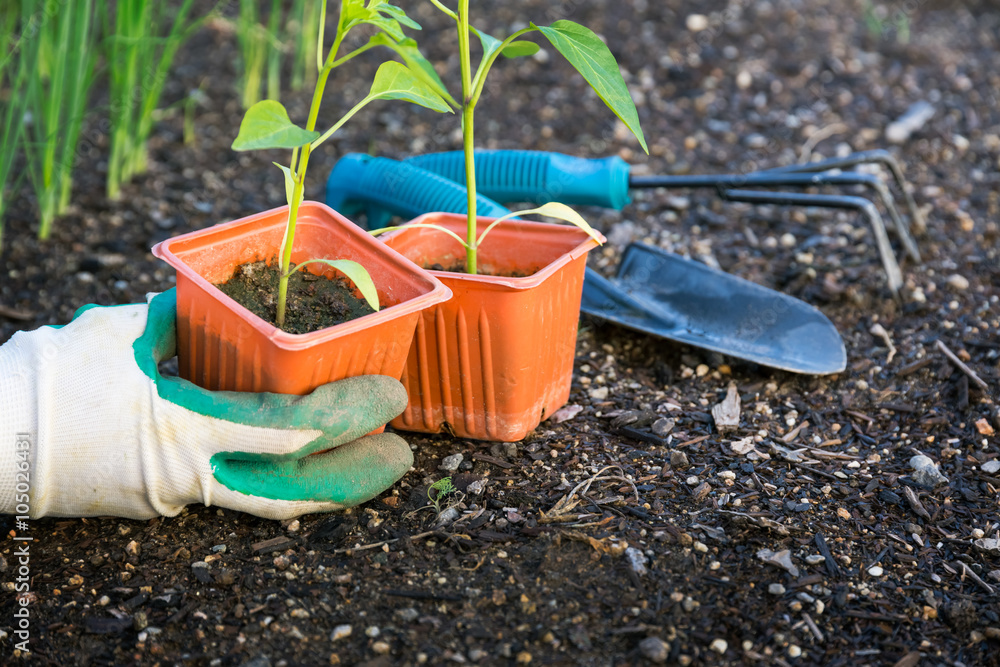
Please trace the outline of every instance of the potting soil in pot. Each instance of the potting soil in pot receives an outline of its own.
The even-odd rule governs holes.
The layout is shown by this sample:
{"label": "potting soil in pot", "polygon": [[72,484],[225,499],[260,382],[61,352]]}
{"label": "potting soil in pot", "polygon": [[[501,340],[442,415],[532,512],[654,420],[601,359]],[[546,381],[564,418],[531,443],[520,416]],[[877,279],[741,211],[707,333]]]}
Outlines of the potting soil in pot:
{"label": "potting soil in pot", "polygon": [[[342,277],[330,279],[312,274],[305,269],[291,274],[289,281],[285,322],[282,330],[294,334],[304,334],[343,323],[374,312],[365,300],[356,296],[352,284]],[[269,266],[263,261],[240,266],[232,278],[225,283],[216,285],[220,290],[259,317],[272,324],[276,324],[277,294],[280,272],[277,265]]]}
{"label": "potting soil in pot", "polygon": [[[539,270],[538,268],[526,270],[496,271],[480,264],[478,268],[478,273],[482,275],[519,278],[531,276]],[[421,267],[427,270],[453,272],[451,273],[467,274],[465,260],[462,259],[445,266],[437,262]]]}

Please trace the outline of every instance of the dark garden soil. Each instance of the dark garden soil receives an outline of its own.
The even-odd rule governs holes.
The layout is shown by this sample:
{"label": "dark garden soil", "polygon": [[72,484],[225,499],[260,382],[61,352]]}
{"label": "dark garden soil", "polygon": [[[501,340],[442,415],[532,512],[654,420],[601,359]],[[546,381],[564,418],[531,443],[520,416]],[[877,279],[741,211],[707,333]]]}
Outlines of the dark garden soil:
{"label": "dark garden soil", "polygon": [[[40,664],[289,665],[643,665],[1000,665],[1000,572],[997,390],[1000,385],[1000,194],[1000,12],[995,3],[880,2],[890,19],[866,24],[862,0],[741,2],[657,0],[523,2],[474,4],[491,34],[565,17],[590,25],[608,40],[632,89],[651,149],[647,157],[550,47],[532,59],[498,63],[478,113],[479,142],[483,147],[554,150],[586,157],[621,155],[641,174],[746,171],[850,151],[888,147],[899,157],[928,223],[918,240],[924,263],[906,262],[901,300],[891,298],[867,223],[852,213],[723,204],[708,191],[638,191],[625,211],[584,211],[610,243],[591,254],[591,266],[609,276],[625,243],[636,239],[694,257],[814,304],[833,320],[847,344],[848,370],[833,377],[804,377],[754,366],[583,319],[570,405],[521,443],[499,444],[410,435],[416,468],[384,495],[352,511],[279,523],[217,508],[192,507],[177,517],[140,522],[110,518],[40,520],[32,523],[32,659]],[[166,114],[153,139],[150,170],[113,203],[102,197],[107,141],[96,120],[87,129],[73,209],[46,243],[36,242],[34,205],[26,196],[15,201],[5,237],[0,303],[27,315],[23,321],[0,314],[0,342],[19,330],[67,321],[84,302],[127,303],[172,285],[171,272],[147,251],[164,238],[283,204],[283,187],[269,155],[237,154],[227,149],[239,125],[232,32],[215,23],[196,35],[172,72],[164,105],[205,84],[195,143],[184,145],[180,116]],[[378,102],[313,157],[308,196],[321,199],[326,169],[352,150],[393,157],[459,148],[457,119]],[[372,52],[356,78],[331,81],[322,114],[332,120],[364,95],[377,62]],[[424,2],[422,42],[444,75],[455,77],[454,38]],[[0,649],[6,663],[13,650],[13,542],[1,546]],[[935,106],[935,116],[899,145],[885,140],[886,126],[921,99]],[[425,487],[454,474],[458,520],[436,526]],[[734,382],[741,401],[739,425],[721,434],[711,414]],[[933,460],[948,481],[926,488],[909,463],[918,451]],[[292,118],[303,118],[306,94],[288,95]],[[946,357],[942,345],[964,362],[967,372]]]}
{"label": "dark garden soil", "polygon": [[[304,270],[295,272],[289,276],[285,320],[282,330],[294,334],[303,334],[340,324],[374,312],[365,300],[355,296],[351,283],[340,277],[330,279],[309,273]],[[281,273],[277,266],[268,266],[264,261],[238,266],[236,273],[225,283],[217,285],[219,289],[262,319],[276,326],[277,312],[277,291]]]}
{"label": "dark garden soil", "polygon": [[[513,270],[505,272],[497,271],[491,271],[483,266],[479,266],[477,272],[481,275],[521,278],[533,275],[540,269],[517,271]],[[436,271],[443,271],[462,274],[467,274],[467,268],[463,259],[447,266],[436,263],[422,267],[423,268]]]}

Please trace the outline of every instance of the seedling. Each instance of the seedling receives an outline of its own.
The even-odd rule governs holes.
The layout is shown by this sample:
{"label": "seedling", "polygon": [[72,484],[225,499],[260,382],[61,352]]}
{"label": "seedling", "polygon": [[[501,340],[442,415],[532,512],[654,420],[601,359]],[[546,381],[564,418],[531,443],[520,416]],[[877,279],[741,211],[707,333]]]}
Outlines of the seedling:
{"label": "seedling", "polygon": [[[420,223],[405,228],[427,226],[453,235],[466,249],[466,273],[477,274],[477,251],[489,231],[501,221],[519,215],[537,214],[558,218],[576,225],[600,242],[600,237],[581,217],[565,205],[553,203],[534,209],[514,212],[497,220],[477,236],[476,211],[476,186],[474,152],[474,112],[484,90],[487,75],[500,54],[510,58],[531,55],[539,50],[538,44],[520,39],[530,33],[539,32],[569,61],[613,112],[620,118],[648,153],[636,109],[614,57],[600,38],[588,28],[568,20],[560,20],[547,27],[531,24],[501,41],[469,25],[469,0],[459,0],[457,11],[453,11],[438,0],[430,0],[435,7],[456,22],[458,34],[462,95],[462,104],[455,107],[461,110],[467,193],[467,232],[465,240],[437,225]],[[483,52],[478,66],[473,73],[470,41],[473,34],[480,40]],[[388,227],[371,232],[377,234],[402,227]]]}
{"label": "seedling", "polygon": [[[372,278],[361,265],[351,260],[312,259],[291,267],[291,258],[299,206],[303,199],[305,178],[311,153],[326,141],[363,107],[376,100],[404,100],[440,112],[451,112],[449,104],[438,91],[443,89],[432,68],[402,31],[402,26],[420,29],[401,9],[381,0],[342,0],[336,34],[331,48],[324,59],[325,3],[321,3],[317,45],[317,67],[319,71],[305,129],[292,122],[285,107],[276,100],[259,101],[247,110],[232,148],[238,151],[273,149],[292,149],[289,166],[274,163],[283,171],[289,211],[288,220],[279,255],[280,279],[278,291],[276,324],[280,328],[284,323],[289,275],[308,264],[322,263],[338,270],[353,282],[374,310],[379,310],[378,298]],[[369,94],[322,134],[316,130],[320,104],[327,80],[333,70],[377,45],[389,46],[403,57],[405,65],[395,61],[385,62],[378,68]],[[351,29],[363,25],[374,27],[378,31],[366,44],[340,57],[336,56]]]}
{"label": "seedling", "polygon": [[110,199],[120,199],[122,185],[148,169],[148,141],[153,129],[157,111],[169,70],[179,49],[200,26],[208,16],[192,20],[193,0],[183,0],[171,17],[168,4],[149,0],[119,0],[112,9],[104,8],[106,39],[104,52],[108,65],[110,108],[110,152],[108,160],[107,195]]}
{"label": "seedling", "polygon": [[49,12],[47,3],[40,0],[27,0],[22,6],[22,31],[18,46],[20,58],[32,67],[24,91],[32,123],[25,129],[24,143],[28,176],[38,201],[40,224],[38,234],[41,239],[48,238],[55,218],[64,213],[69,204],[72,187],[72,172],[97,60],[97,29],[95,25],[95,3],[91,0],[68,3],[53,15]]}
{"label": "seedling", "polygon": [[451,477],[445,477],[430,485],[427,490],[427,494],[429,501],[433,504],[436,514],[440,514],[442,509],[441,504],[442,500],[447,496],[455,492],[456,490]]}
{"label": "seedling", "polygon": [[2,7],[0,11],[0,90],[7,89],[6,107],[0,113],[0,247],[2,247],[3,227],[3,220],[6,208],[9,202],[5,197],[8,184],[12,184],[12,189],[16,189],[15,159],[21,146],[24,114],[28,97],[23,93],[29,77],[34,68],[26,57],[15,58],[11,55],[20,45],[17,38],[17,30],[20,19],[18,7]]}

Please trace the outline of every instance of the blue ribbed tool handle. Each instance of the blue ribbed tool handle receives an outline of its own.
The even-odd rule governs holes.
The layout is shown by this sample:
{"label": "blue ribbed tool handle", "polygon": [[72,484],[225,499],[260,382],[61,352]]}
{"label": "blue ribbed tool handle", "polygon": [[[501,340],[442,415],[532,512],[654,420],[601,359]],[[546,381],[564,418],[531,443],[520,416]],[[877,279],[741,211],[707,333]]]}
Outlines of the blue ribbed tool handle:
{"label": "blue ribbed tool handle", "polygon": [[[555,201],[571,205],[591,205],[619,210],[629,203],[629,165],[617,157],[589,159],[551,152],[515,150],[483,150],[475,152],[477,191],[498,202],[530,202],[540,204]],[[403,161],[440,175],[457,183],[465,183],[464,154],[459,151],[414,156]]]}
{"label": "blue ribbed tool handle", "polygon": [[[467,209],[467,195],[465,186],[413,165],[391,159],[358,154],[349,154],[339,160],[328,178],[326,200],[328,205],[352,220],[356,220],[358,213],[365,212],[368,218],[367,229],[385,227],[393,214],[409,220],[427,212],[441,212],[464,213]],[[497,217],[508,214],[509,210],[480,194],[477,198],[477,215]]]}

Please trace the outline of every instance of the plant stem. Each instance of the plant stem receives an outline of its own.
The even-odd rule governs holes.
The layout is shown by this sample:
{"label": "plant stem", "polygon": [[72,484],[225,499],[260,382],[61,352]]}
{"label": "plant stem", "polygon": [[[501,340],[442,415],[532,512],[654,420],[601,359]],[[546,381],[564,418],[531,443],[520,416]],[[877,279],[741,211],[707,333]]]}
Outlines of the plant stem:
{"label": "plant stem", "polygon": [[[284,326],[290,265],[299,205],[303,195],[305,177],[311,152],[311,146],[307,144],[302,147],[298,157],[298,163],[292,197],[289,207],[289,218],[285,242],[281,250],[280,267],[280,274],[276,320],[276,325],[280,328]],[[310,131],[315,130],[321,101],[327,80],[333,68],[329,62],[319,74],[313,95],[306,127]],[[335,48],[340,44],[335,44]]]}
{"label": "plant stem", "polygon": [[460,0],[458,12],[458,35],[462,84],[462,124],[467,193],[467,245],[466,272],[471,275],[475,275],[477,271],[476,181],[474,155],[474,112],[475,104],[473,99],[471,61],[469,11],[469,0]]}

